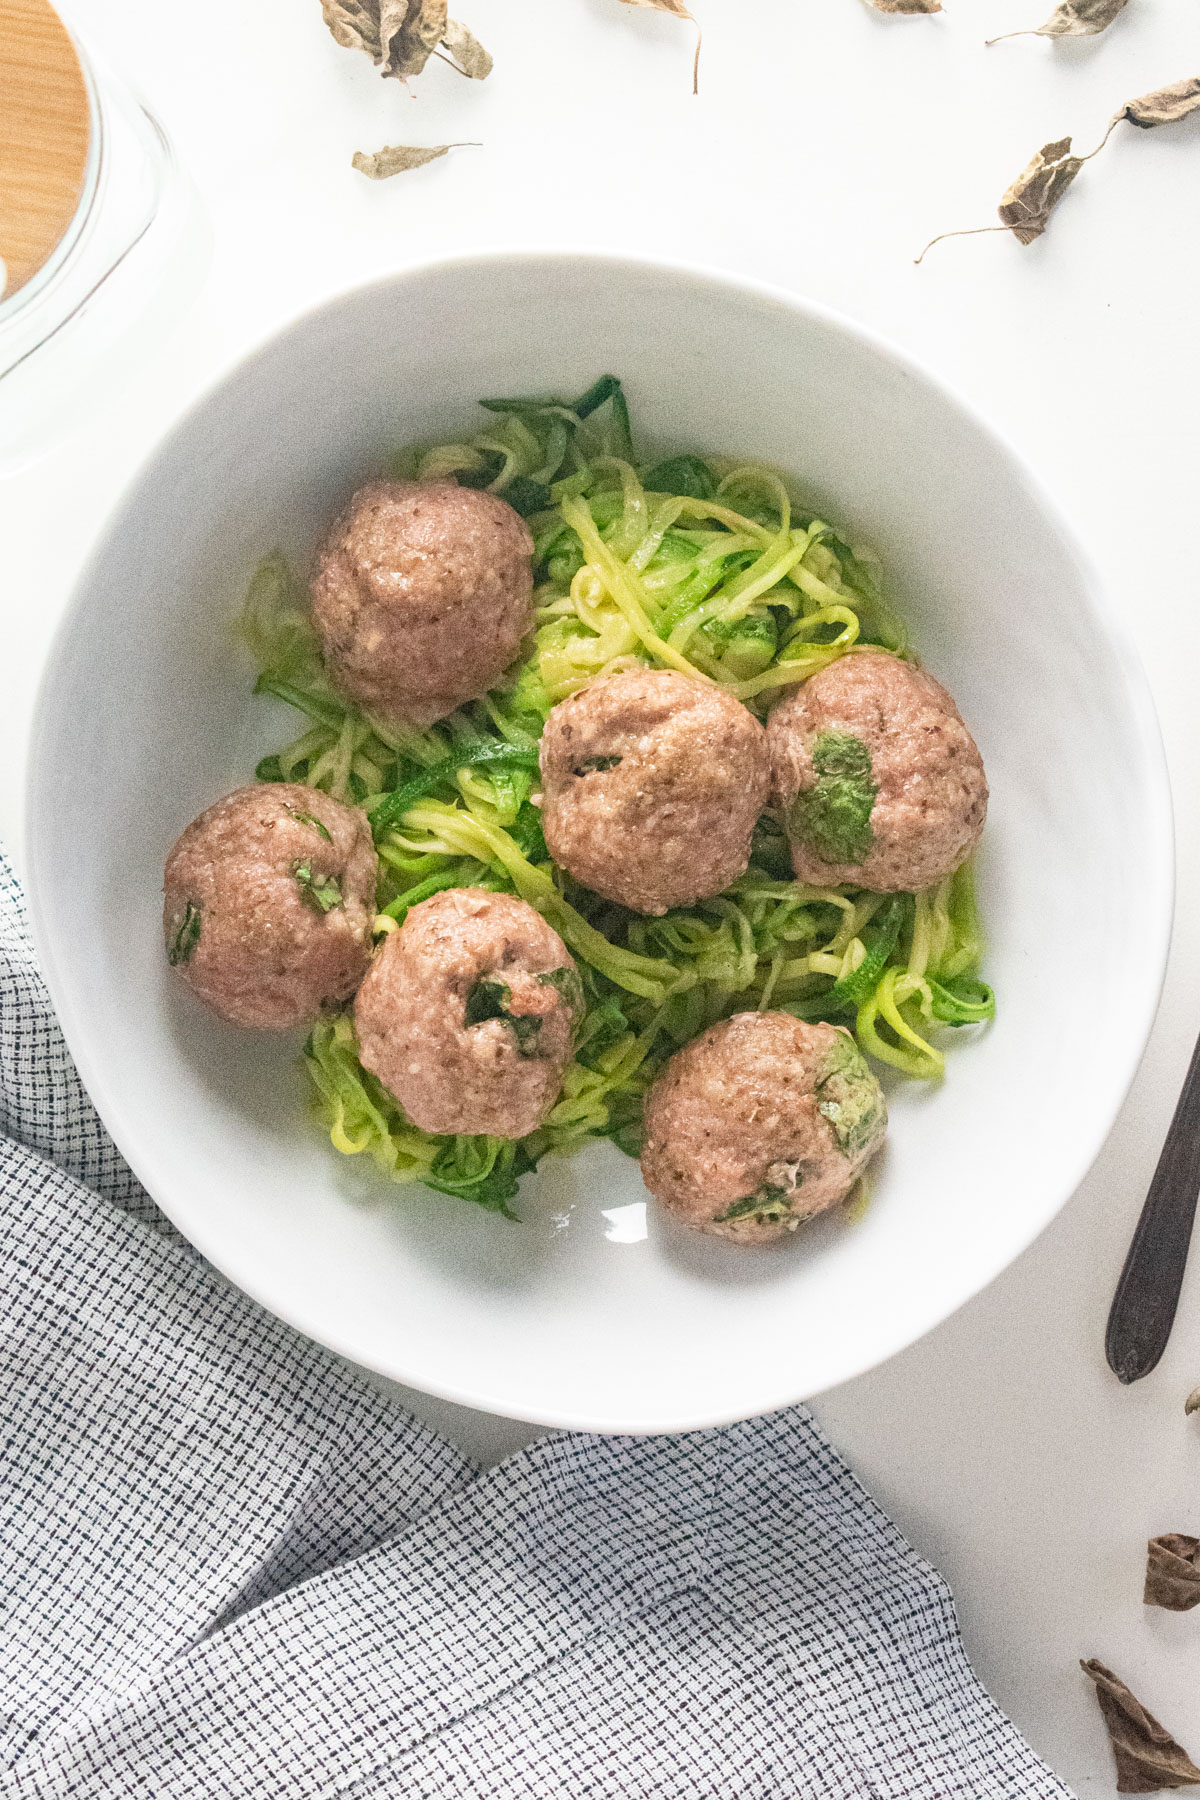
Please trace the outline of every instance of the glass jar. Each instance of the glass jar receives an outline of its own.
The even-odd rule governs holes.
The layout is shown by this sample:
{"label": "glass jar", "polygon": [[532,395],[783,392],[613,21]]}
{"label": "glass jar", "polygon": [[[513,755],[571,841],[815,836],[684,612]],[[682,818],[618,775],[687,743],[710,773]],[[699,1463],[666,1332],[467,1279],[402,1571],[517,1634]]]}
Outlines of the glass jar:
{"label": "glass jar", "polygon": [[0,475],[32,461],[80,426],[111,393],[128,365],[120,350],[147,344],[147,329],[168,326],[197,285],[208,245],[195,194],[180,172],[167,135],[156,116],[68,26],[86,86],[90,113],[90,139],[76,210],[62,238],[42,266],[0,302]]}

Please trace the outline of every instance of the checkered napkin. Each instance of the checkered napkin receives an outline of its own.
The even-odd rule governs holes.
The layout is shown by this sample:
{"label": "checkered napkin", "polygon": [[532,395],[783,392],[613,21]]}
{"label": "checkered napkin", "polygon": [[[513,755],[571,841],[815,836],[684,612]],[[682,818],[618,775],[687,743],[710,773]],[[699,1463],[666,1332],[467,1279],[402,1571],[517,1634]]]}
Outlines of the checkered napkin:
{"label": "checkered napkin", "polygon": [[800,1410],[718,1431],[651,1440],[555,1436],[484,1474],[363,1378],[232,1291],[155,1210],[104,1133],[70,1063],[29,948],[19,889],[0,860],[0,1388],[4,1445],[0,1487],[0,1791],[5,1800],[334,1800],[419,1796],[703,1800],[1070,1800],[975,1681],[961,1649],[949,1593],[868,1499]]}

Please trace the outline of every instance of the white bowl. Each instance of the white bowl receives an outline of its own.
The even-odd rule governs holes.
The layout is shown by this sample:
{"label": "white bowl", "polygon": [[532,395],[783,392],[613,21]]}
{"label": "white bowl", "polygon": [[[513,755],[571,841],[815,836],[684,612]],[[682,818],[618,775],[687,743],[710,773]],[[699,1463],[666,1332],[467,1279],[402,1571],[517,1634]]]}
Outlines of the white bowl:
{"label": "white bowl", "polygon": [[[1060,519],[1016,457],[962,404],[886,345],[810,304],[724,276],[604,256],[527,254],[458,258],[358,289],[298,321],[233,370],[158,447],[114,517],[62,625],[40,700],[29,799],[30,872],[36,937],[71,1051],[112,1135],[164,1211],[218,1267],[280,1316],[358,1362],[436,1395],[533,1421],[606,1430],[673,1431],[727,1421],[807,1397],[878,1363],[932,1328],[1009,1264],[1059,1210],[1097,1153],[1132,1079],[1155,1009],[1168,942],[1172,880],[1169,796],[1156,724],[1135,657]],[[159,932],[161,870],[168,846],[196,811],[251,776],[255,755],[295,734],[295,715],[250,695],[251,672],[230,631],[251,569],[277,543],[302,567],[316,534],[347,493],[398,445],[460,433],[484,393],[580,389],[608,369],[625,378],[641,443],[761,458],[789,470],[828,515],[877,548],[922,655],[955,694],[983,749],[993,794],[979,883],[999,1015],[989,1032],[952,1041],[944,1086],[893,1085],[891,1141],[865,1218],[821,1220],[781,1248],[743,1250],[682,1235],[646,1211],[637,1166],[605,1143],[525,1183],[520,1225],[419,1188],[395,1189],[357,1162],[339,1159],[307,1117],[295,1041],[241,1033],[205,1016],[168,978]]]}

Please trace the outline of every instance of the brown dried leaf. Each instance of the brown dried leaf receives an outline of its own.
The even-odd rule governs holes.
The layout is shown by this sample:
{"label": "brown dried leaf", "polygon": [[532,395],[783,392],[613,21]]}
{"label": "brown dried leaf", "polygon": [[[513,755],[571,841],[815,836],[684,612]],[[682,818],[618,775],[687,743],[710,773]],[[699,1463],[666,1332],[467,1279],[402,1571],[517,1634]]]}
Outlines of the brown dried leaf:
{"label": "brown dried leaf", "polygon": [[373,153],[356,152],[352,159],[352,166],[372,180],[386,179],[398,173],[416,169],[446,155],[451,148],[468,147],[459,143],[435,146],[384,146],[380,151]]}
{"label": "brown dried leaf", "polygon": [[[1071,153],[1071,137],[1045,144],[1003,196],[998,211],[1003,225],[940,233],[928,242],[915,261],[919,265],[934,245],[944,239],[1010,229],[1022,244],[1029,244],[1045,232],[1051,214],[1083,166],[1103,150],[1116,127],[1126,119],[1144,130],[1180,121],[1200,109],[1200,78],[1195,76],[1130,101],[1113,116],[1098,146],[1082,158]],[[1200,1386],[1189,1395],[1184,1410],[1188,1415],[1200,1408]]]}
{"label": "brown dried leaf", "polygon": [[466,26],[452,19],[447,20],[441,42],[460,72],[472,79],[483,80],[490,74],[494,66],[492,57]]}
{"label": "brown dried leaf", "polygon": [[1004,226],[1010,228],[1021,243],[1027,245],[1044,233],[1052,211],[1062,198],[1083,165],[1084,159],[1071,154],[1070,136],[1044,145],[1002,197],[998,211]]}
{"label": "brown dried leaf", "polygon": [[990,44],[1025,35],[1037,35],[1053,38],[1072,36],[1095,35],[1105,30],[1125,7],[1127,0],[1061,0],[1050,17],[1038,28],[1007,33],[986,42]]}
{"label": "brown dried leaf", "polygon": [[1125,7],[1127,0],[1060,0],[1060,4],[1035,34],[1050,37],[1097,35],[1108,27]]}
{"label": "brown dried leaf", "polygon": [[874,9],[885,14],[898,15],[908,15],[931,14],[943,11],[941,0],[868,0]]}
{"label": "brown dried leaf", "polygon": [[[1124,119],[1144,129],[1180,121],[1200,107],[1200,78],[1189,78],[1128,102],[1115,116],[1114,122]],[[1188,1411],[1194,1410],[1191,1400],[1200,1406],[1200,1390],[1189,1400]]]}
{"label": "brown dried leaf", "polygon": [[1200,1387],[1197,1387],[1190,1393],[1185,1402],[1185,1415],[1190,1415],[1200,1409]]}
{"label": "brown dried leaf", "polygon": [[622,0],[623,4],[635,7],[661,11],[695,23],[697,31],[696,44],[693,66],[693,93],[698,93],[698,78],[699,62],[702,45],[702,31],[684,0]]}
{"label": "brown dried leaf", "polygon": [[379,58],[384,76],[393,75],[399,73],[393,65],[398,41],[408,23],[413,3],[419,4],[419,0],[374,0],[375,9],[379,16],[379,34],[381,53]]}
{"label": "brown dried leaf", "polygon": [[364,50],[377,64],[381,59],[379,29],[379,4],[370,0],[321,0],[324,21],[338,44],[347,48]]}
{"label": "brown dried leaf", "polygon": [[1003,195],[998,210],[1002,225],[942,233],[930,241],[915,260],[919,264],[932,246],[946,238],[1010,230],[1023,245],[1031,243],[1045,232],[1051,213],[1089,157],[1081,158],[1071,154],[1071,137],[1045,144]]}
{"label": "brown dried leaf", "polygon": [[1179,1612],[1189,1610],[1200,1603],[1200,1538],[1171,1532],[1149,1540],[1143,1603]]}
{"label": "brown dried leaf", "polygon": [[381,31],[384,47],[383,74],[403,78],[419,74],[442,38],[447,26],[447,0],[406,0],[383,0],[384,11],[394,9],[398,16],[395,30],[389,37]]}
{"label": "brown dried leaf", "polygon": [[1147,1793],[1200,1785],[1200,1771],[1173,1738],[1110,1670],[1094,1659],[1080,1663],[1083,1670],[1095,1684],[1097,1698],[1116,1761],[1118,1793]]}
{"label": "brown dried leaf", "polygon": [[482,73],[478,78],[490,70],[492,60],[464,26],[450,24],[447,18],[447,0],[321,0],[324,19],[336,41],[345,47],[365,50],[385,76],[403,78],[418,75],[449,30]]}

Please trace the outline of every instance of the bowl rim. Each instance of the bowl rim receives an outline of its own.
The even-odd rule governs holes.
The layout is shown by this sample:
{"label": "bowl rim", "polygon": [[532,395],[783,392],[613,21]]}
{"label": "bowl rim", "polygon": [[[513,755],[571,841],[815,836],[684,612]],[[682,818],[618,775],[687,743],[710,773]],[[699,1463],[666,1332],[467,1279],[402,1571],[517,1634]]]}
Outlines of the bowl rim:
{"label": "bowl rim", "polygon": [[602,1410],[514,1412],[504,1396],[457,1382],[437,1382],[395,1366],[375,1373],[446,1402],[554,1429],[656,1435],[719,1427],[813,1398],[882,1365],[946,1322],[1024,1255],[1070,1201],[1098,1158],[1126,1102],[1146,1050],[1165,982],[1174,915],[1175,853],[1172,792],[1161,728],[1137,644],[1076,530],[1026,456],[963,393],[879,331],[801,293],[720,267],[682,258],[535,242],[516,248],[481,247],[415,260],[381,275],[333,287],[263,332],[215,373],[156,436],[100,521],[53,634],[36,693],[24,795],[27,889],[33,941],[53,1006],[81,1080],[117,1147],[153,1200],[193,1247],[264,1309],[356,1366],[367,1367],[354,1347],[312,1317],[312,1310],[277,1293],[267,1270],[243,1270],[227,1248],[189,1217],[186,1228],[159,1196],[155,1158],[141,1155],[135,1127],[127,1130],[121,1104],[77,1029],[42,900],[43,819],[41,766],[54,733],[47,706],[115,526],[161,456],[217,396],[290,334],[354,297],[439,274],[483,266],[594,265],[597,269],[662,277],[808,318],[887,362],[933,392],[1003,454],[1078,570],[1086,600],[1112,652],[1144,766],[1146,850],[1140,869],[1145,986],[1138,1014],[1110,1091],[1110,1105],[1077,1149],[1058,1199],[1028,1222],[1003,1264],[981,1280],[973,1277],[957,1302],[915,1335],[900,1325],[884,1350],[850,1359],[834,1381],[798,1394],[787,1382],[748,1408],[687,1408],[665,1421],[630,1424]]}

